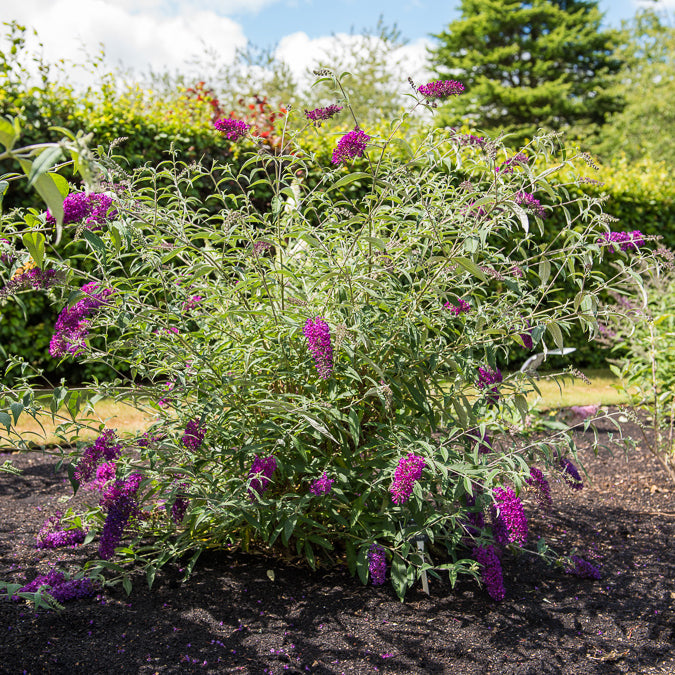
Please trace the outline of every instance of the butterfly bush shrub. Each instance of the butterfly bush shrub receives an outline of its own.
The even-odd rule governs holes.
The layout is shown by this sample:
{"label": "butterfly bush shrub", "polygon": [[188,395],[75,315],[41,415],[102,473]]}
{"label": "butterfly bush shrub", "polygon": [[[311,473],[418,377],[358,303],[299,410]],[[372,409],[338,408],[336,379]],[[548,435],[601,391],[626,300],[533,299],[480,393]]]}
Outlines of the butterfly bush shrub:
{"label": "butterfly bush shrub", "polygon": [[[631,295],[614,293],[609,308],[613,311],[603,329],[604,343],[617,349],[621,355],[610,367],[619,378],[621,392],[629,399],[634,418],[644,430],[646,424],[634,415],[638,412],[646,413],[647,424],[652,432],[642,439],[649,450],[660,462],[671,482],[675,482],[675,318],[673,311],[675,305],[675,272],[673,267],[674,253],[664,248],[661,252],[665,264],[660,267],[651,268],[645,275],[644,294],[635,289]],[[622,243],[619,248],[625,249]]]}
{"label": "butterfly bush shrub", "polygon": [[[313,567],[344,564],[365,583],[390,581],[401,598],[422,573],[474,574],[497,601],[505,596],[502,575],[505,551],[528,548],[525,492],[530,489],[533,505],[548,494],[548,478],[572,472],[575,445],[563,432],[530,446],[513,442],[510,419],[528,414],[527,393],[537,387],[528,374],[499,370],[513,350],[561,348],[572,325],[580,324],[591,339],[603,310],[598,295],[620,285],[650,250],[617,251],[623,266],[610,276],[597,270],[610,249],[600,200],[570,197],[565,187],[550,182],[557,170],[577,166],[555,136],[538,136],[512,160],[499,142],[438,130],[406,138],[398,132],[406,117],[462,90],[455,82],[413,89],[411,107],[386,135],[355,125],[335,135],[331,161],[320,166],[296,133],[332,134],[328,115],[289,114],[277,152],[239,136],[247,132],[220,119],[219,127],[250,151],[250,159],[235,171],[231,165],[184,164],[176,154],[157,169],[141,169],[128,179],[128,190],[114,196],[108,220],[82,232],[90,248],[86,260],[68,259],[67,250],[48,250],[41,267],[67,273],[68,283],[52,291],[73,325],[63,336],[63,358],[122,363],[130,378],[92,386],[155,417],[145,434],[135,439],[118,439],[110,430],[66,456],[74,486],[91,490],[87,538],[99,536],[99,555],[108,570],[132,561],[146,571],[150,582],[163,564],[191,554],[188,572],[204,548],[236,548],[297,556]],[[543,220],[554,210],[565,210],[568,226],[551,240],[543,238]],[[27,386],[3,397],[31,412],[41,404]],[[59,386],[50,401],[55,415],[61,402],[77,409],[76,393]],[[208,210],[190,188],[196,179],[213,181]],[[248,196],[263,181],[274,197],[263,207]],[[343,119],[351,106],[339,82],[328,75],[339,94]],[[72,420],[61,425],[64,438],[81,423]],[[50,237],[48,221],[33,225]],[[108,167],[110,184],[118,180],[115,167]]]}

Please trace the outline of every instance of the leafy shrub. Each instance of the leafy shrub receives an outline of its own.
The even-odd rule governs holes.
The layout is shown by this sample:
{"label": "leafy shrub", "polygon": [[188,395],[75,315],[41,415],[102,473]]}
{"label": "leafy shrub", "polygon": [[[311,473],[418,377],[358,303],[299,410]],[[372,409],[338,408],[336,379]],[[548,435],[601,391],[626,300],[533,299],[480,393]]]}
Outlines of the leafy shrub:
{"label": "leafy shrub", "polygon": [[[664,274],[653,273],[645,287],[644,301],[638,301],[634,298],[616,294],[613,319],[605,330],[606,341],[621,352],[620,367],[613,365],[612,369],[620,378],[622,392],[629,397],[633,410],[646,412],[652,435],[644,435],[643,441],[665,469],[671,481],[675,482],[675,341],[675,275],[673,271],[671,258],[671,269]],[[644,427],[639,419],[634,418]]]}
{"label": "leafy shrub", "polygon": [[[625,251],[609,242],[601,201],[583,195],[575,199],[551,181],[552,171],[536,172],[538,156],[561,155],[556,136],[539,136],[526,150],[532,160],[497,161],[501,147],[488,139],[476,147],[457,134],[434,131],[412,144],[396,136],[405,116],[385,134],[357,127],[337,140],[327,168],[285,135],[275,151],[253,151],[240,163],[206,165],[173,159],[137,171],[116,194],[106,223],[78,224],[89,253],[68,258],[68,249],[55,249],[44,215],[32,221],[29,240],[46,242],[48,254],[39,264],[68,279],[51,290],[61,294],[53,353],[68,353],[82,362],[122,363],[130,376],[95,388],[157,415],[142,438],[121,441],[107,428],[95,443],[66,455],[75,489],[86,484],[101,497],[88,513],[89,539],[100,533],[99,558],[91,570],[113,569],[129,584],[127,561],[143,566],[151,583],[162,564],[190,553],[189,572],[204,547],[234,547],[295,554],[312,566],[345,563],[363,582],[390,579],[400,598],[423,573],[481,574],[493,599],[502,598],[500,552],[526,547],[527,523],[521,499],[527,489],[545,494],[545,479],[536,464],[580,489],[580,476],[567,455],[575,446],[566,432],[524,447],[513,444],[509,420],[528,413],[526,394],[537,386],[526,373],[504,377],[496,363],[519,349],[563,347],[566,333],[577,323],[591,336],[604,312],[598,294],[621,287],[648,254],[647,246]],[[14,390],[4,390],[6,429],[20,446],[11,426],[21,414],[34,414],[41,404],[24,379]],[[573,220],[551,240],[544,236],[544,219],[563,208]],[[75,394],[60,386],[49,400],[54,414],[63,402],[74,415],[80,405]],[[197,179],[213,184],[208,206],[192,194]],[[64,421],[59,432],[65,440],[82,428],[82,422]],[[621,262],[610,276],[598,270],[606,255]],[[273,197],[261,203],[251,195],[262,184]],[[7,227],[4,234],[12,241],[28,234]],[[108,163],[108,183],[115,184],[119,173]],[[416,545],[418,539],[429,542],[425,553]],[[413,109],[430,105],[420,96]],[[572,164],[575,158],[561,160],[560,169]]]}

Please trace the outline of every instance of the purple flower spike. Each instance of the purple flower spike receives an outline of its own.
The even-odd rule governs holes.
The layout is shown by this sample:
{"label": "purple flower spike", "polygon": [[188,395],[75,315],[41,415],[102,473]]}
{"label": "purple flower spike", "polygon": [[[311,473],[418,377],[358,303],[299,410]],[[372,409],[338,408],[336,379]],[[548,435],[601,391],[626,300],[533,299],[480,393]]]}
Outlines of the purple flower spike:
{"label": "purple flower spike", "polygon": [[248,490],[250,499],[253,499],[255,494],[261,495],[267,490],[273,474],[277,467],[277,462],[275,456],[269,456],[265,458],[260,458],[257,454],[249,472],[250,485]]}
{"label": "purple flower spike", "polygon": [[504,599],[505,595],[505,591],[503,583],[503,577],[501,564],[493,545],[489,545],[488,547],[474,546],[472,553],[474,559],[481,565],[482,569],[481,576],[489,595],[496,601],[500,601]]}
{"label": "purple flower spike", "polygon": [[528,526],[522,503],[511,488],[496,488],[493,492],[496,502],[491,508],[493,523],[493,532],[496,543],[500,545],[511,543],[521,546],[525,544],[528,534]]}
{"label": "purple flower spike", "polygon": [[516,155],[506,160],[498,167],[496,167],[495,172],[498,173],[503,173],[501,175],[512,174],[516,166],[522,166],[528,164],[529,158],[523,153],[517,153]]}
{"label": "purple flower spike", "polygon": [[326,321],[322,317],[317,317],[314,320],[308,319],[305,324],[303,331],[308,343],[308,349],[313,355],[316,369],[322,379],[328,379],[333,369],[333,352],[329,327]]}
{"label": "purple flower spike", "polygon": [[493,369],[488,366],[482,366],[478,368],[479,377],[475,385],[480,389],[489,389],[487,400],[489,404],[494,405],[499,401],[499,392],[497,387],[491,387],[491,385],[501,383],[503,379],[501,372],[498,368]]}
{"label": "purple flower spike", "polygon": [[136,496],[142,477],[139,473],[133,473],[125,481],[119,480],[109,487],[101,499],[100,504],[107,513],[100,539],[98,552],[101,559],[107,560],[113,556],[115,548],[119,545],[129,519],[138,513],[138,505],[136,501]]}
{"label": "purple flower spike", "polygon": [[306,118],[317,126],[321,126],[321,122],[332,118],[342,110],[342,107],[334,104],[323,108],[318,108],[310,111],[306,110],[303,112]]}
{"label": "purple flower spike", "polygon": [[243,121],[233,118],[226,118],[224,119],[217,119],[214,123],[214,127],[219,131],[223,132],[228,140],[235,141],[244,138],[251,126]]}
{"label": "purple flower spike", "polygon": [[[110,210],[113,202],[112,198],[105,194],[72,193],[66,196],[63,203],[64,216],[63,221],[64,225],[75,223],[85,222],[89,229],[95,229],[118,214],[117,210]],[[46,222],[51,225],[55,224],[55,219],[49,210],[46,213]]]}
{"label": "purple flower spike", "polygon": [[95,473],[96,468],[102,459],[112,462],[121,454],[122,447],[117,438],[114,430],[110,429],[105,429],[96,440],[92,446],[88,446],[84,451],[75,471],[74,478],[81,482],[90,480]]}
{"label": "purple flower spike", "polygon": [[331,491],[332,485],[335,481],[332,479],[328,478],[327,473],[324,471],[321,477],[315,480],[310,488],[310,492],[315,495],[319,496],[327,494]]}
{"label": "purple flower spike", "polygon": [[606,245],[613,243],[619,245],[620,250],[627,252],[637,250],[645,244],[644,235],[638,230],[630,232],[614,232],[604,233],[602,237],[598,240],[598,243]]}
{"label": "purple flower spike", "polygon": [[464,85],[457,81],[451,80],[441,80],[430,82],[419,87],[417,91],[428,99],[443,99],[453,95],[458,95],[464,91]]}
{"label": "purple flower spike", "polygon": [[185,431],[182,437],[181,442],[183,446],[193,451],[197,451],[202,445],[206,432],[206,428],[202,426],[199,420],[195,418],[189,421],[186,426]]}
{"label": "purple flower spike", "polygon": [[455,306],[449,302],[446,302],[443,306],[456,316],[469,312],[471,309],[471,305],[466,301],[460,298]]}
{"label": "purple flower spike", "polygon": [[565,572],[581,578],[587,578],[599,580],[602,576],[599,568],[584,559],[575,555],[570,558],[573,565],[569,565],[565,567]]}
{"label": "purple flower spike", "polygon": [[521,190],[514,195],[514,199],[516,203],[528,209],[541,218],[546,218],[546,213],[539,200],[537,199],[531,194]]}
{"label": "purple flower spike", "polygon": [[424,458],[417,456],[412,452],[405,457],[400,459],[397,467],[394,473],[394,479],[390,488],[393,502],[398,505],[403,504],[408,501],[412,493],[415,482],[420,480],[423,469],[426,465]]}
{"label": "purple flower spike", "polygon": [[[33,581],[19,589],[19,592],[37,592],[40,587],[46,587],[45,590],[58,602],[62,603],[69,600],[74,599],[92,596],[97,590],[97,586],[90,578],[86,577],[79,579],[66,580],[64,574],[55,570],[51,570],[48,574],[36,577]],[[14,596],[13,599],[18,601],[18,596]]]}
{"label": "purple flower spike", "polygon": [[572,462],[565,458],[560,458],[559,462],[564,480],[575,490],[581,490],[583,487],[583,482],[577,468]]}
{"label": "purple flower spike", "polygon": [[366,134],[358,127],[341,137],[337,145],[332,154],[331,163],[338,165],[344,163],[349,159],[356,157],[363,157],[367,144],[371,137]]}
{"label": "purple flower spike", "polygon": [[377,544],[372,544],[368,552],[369,569],[371,580],[373,585],[381,585],[385,583],[387,566],[386,563],[386,557],[384,548]]}
{"label": "purple flower spike", "polygon": [[105,304],[107,298],[112,294],[112,290],[108,289],[96,290],[100,288],[97,283],[91,282],[82,287],[81,291],[85,296],[70,307],[65,307],[57,318],[54,333],[51,339],[49,349],[51,355],[56,358],[70,354],[75,355],[84,348],[84,341],[88,334],[89,316]]}
{"label": "purple flower spike", "polygon": [[540,506],[546,510],[550,509],[552,505],[552,500],[550,492],[550,487],[549,483],[540,470],[535,467],[530,467],[530,476],[524,480],[529,486],[537,490],[537,494]]}
{"label": "purple flower spike", "polygon": [[37,536],[36,548],[41,549],[51,549],[68,546],[76,546],[80,544],[84,541],[86,533],[80,528],[76,528],[68,530],[63,530],[61,523],[61,513],[57,512],[55,515],[48,518],[43,525]]}

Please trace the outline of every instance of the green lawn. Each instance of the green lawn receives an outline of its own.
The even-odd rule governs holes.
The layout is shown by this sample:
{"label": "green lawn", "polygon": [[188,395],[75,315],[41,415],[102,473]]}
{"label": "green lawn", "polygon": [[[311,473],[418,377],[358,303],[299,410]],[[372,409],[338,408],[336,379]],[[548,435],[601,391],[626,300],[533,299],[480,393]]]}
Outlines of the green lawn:
{"label": "green lawn", "polygon": [[[614,405],[626,402],[624,397],[618,394],[613,386],[617,381],[609,370],[591,370],[585,372],[592,384],[587,384],[581,380],[567,376],[556,383],[541,373],[537,385],[541,392],[541,396],[531,393],[528,399],[539,411],[576,405]],[[81,439],[94,439],[97,435],[96,426],[101,423],[110,428],[115,428],[120,436],[135,436],[145,431],[153,419],[150,414],[141,412],[129,406],[110,399],[104,399],[95,405],[95,415],[90,414],[86,417],[91,420],[92,429],[82,434]],[[51,415],[45,414],[40,420],[44,427],[44,432],[38,423],[24,413],[19,419],[18,428],[27,440],[31,440],[38,444],[53,444],[59,442],[54,432],[56,426],[51,419]],[[7,441],[0,439],[0,447],[9,447]]]}

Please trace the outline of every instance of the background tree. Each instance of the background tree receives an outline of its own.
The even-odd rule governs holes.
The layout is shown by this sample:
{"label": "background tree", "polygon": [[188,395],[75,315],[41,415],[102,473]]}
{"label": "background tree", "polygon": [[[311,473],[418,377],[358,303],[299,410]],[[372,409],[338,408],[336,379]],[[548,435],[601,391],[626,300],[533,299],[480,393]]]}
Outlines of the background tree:
{"label": "background tree", "polygon": [[602,16],[594,0],[461,0],[461,17],[436,36],[439,45],[431,53],[432,65],[439,76],[460,79],[467,88],[466,94],[451,101],[440,116],[443,124],[455,125],[466,122],[480,129],[512,132],[516,135],[509,143],[517,144],[540,128],[571,131],[574,136],[586,136],[604,123],[607,116],[623,108],[621,95],[611,88],[611,76],[620,70],[621,62],[614,52],[621,33],[613,30],[603,31],[600,27]]}
{"label": "background tree", "polygon": [[675,22],[672,14],[656,12],[652,10],[642,10],[629,22],[624,25],[627,39],[620,52],[625,65],[616,78],[616,89],[625,92],[626,106],[623,111],[612,116],[603,130],[601,142],[598,147],[598,152],[607,159],[621,154],[631,161],[644,157],[657,161],[664,161],[670,164],[675,163]]}

